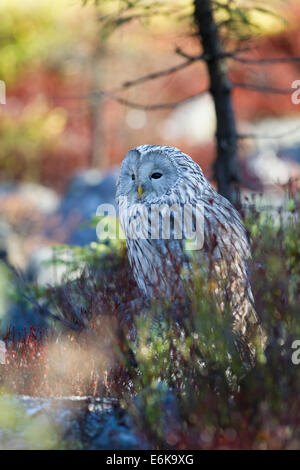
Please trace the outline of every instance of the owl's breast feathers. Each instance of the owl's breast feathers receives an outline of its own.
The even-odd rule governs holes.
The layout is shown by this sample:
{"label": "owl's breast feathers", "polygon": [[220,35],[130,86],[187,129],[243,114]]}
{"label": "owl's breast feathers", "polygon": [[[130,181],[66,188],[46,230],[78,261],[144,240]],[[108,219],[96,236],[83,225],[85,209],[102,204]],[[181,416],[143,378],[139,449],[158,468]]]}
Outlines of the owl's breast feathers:
{"label": "owl's breast feathers", "polygon": [[[128,208],[120,201],[119,208],[120,222],[127,238],[128,255],[137,284],[144,294],[152,298],[165,296],[171,298],[175,295],[184,293],[184,285],[181,272],[189,273],[188,281],[192,283],[195,259],[200,264],[201,272],[205,271],[208,277],[217,280],[214,294],[222,310],[225,302],[230,302],[233,319],[233,329],[245,337],[250,330],[263,337],[253,305],[253,298],[247,268],[247,260],[252,256],[246,231],[241,221],[238,213],[228,201],[213,190],[208,182],[200,190],[191,190],[191,185],[184,189],[181,185],[180,191],[185,191],[185,200],[192,204],[203,204],[203,214],[202,227],[204,239],[201,249],[191,258],[184,249],[184,231],[182,231],[182,239],[175,239],[171,229],[170,239],[153,239],[149,230],[148,209],[141,218],[145,238],[132,238],[129,229],[129,222],[135,211],[134,205]],[[167,201],[169,205],[175,202],[174,195]]]}
{"label": "owl's breast feathers", "polygon": [[[134,271],[135,279],[146,294],[153,295],[153,288],[158,287],[159,294],[169,293],[175,288],[172,276],[179,272],[183,263],[189,263],[190,257],[184,249],[185,231],[183,225],[183,217],[180,221],[164,220],[170,217],[170,211],[164,210],[174,205],[176,198],[163,199],[160,212],[160,218],[156,219],[150,218],[150,206],[146,204],[134,204],[129,206],[125,200],[119,198],[119,216],[121,225],[126,235],[129,259]],[[200,203],[203,208],[201,221],[193,220],[193,231],[202,232],[203,242],[200,246],[201,252],[198,257],[200,262],[205,258],[210,264],[215,275],[219,275],[228,277],[233,275],[243,280],[245,285],[249,285],[247,273],[246,261],[250,256],[250,249],[245,230],[238,214],[229,202],[210,188],[201,191]],[[163,239],[161,229],[164,223],[170,226],[170,236]],[[196,190],[193,197],[188,198],[189,207],[194,207],[199,201]],[[181,226],[179,239],[174,235],[175,227]],[[133,222],[138,219],[140,236],[136,236],[137,225]],[[158,224],[157,230],[153,236],[153,223]],[[195,211],[193,215],[196,219],[199,213]],[[181,217],[177,213],[177,218]]]}

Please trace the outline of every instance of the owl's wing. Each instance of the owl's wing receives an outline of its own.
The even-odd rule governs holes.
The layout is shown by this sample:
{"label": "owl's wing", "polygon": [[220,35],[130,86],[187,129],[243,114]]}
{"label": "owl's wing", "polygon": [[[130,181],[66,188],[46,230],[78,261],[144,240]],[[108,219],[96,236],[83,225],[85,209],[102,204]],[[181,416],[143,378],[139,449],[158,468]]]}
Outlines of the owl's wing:
{"label": "owl's wing", "polygon": [[238,213],[228,200],[224,198],[208,186],[202,190],[200,195],[204,208],[204,239],[203,250],[206,256],[211,277],[217,280],[216,296],[221,304],[225,301],[230,302],[233,318],[233,328],[236,332],[250,341],[255,342],[255,338],[259,335],[262,345],[266,343],[266,338],[260,327],[256,312],[253,305],[253,299],[247,266],[247,261],[251,256],[250,246],[247,233]]}

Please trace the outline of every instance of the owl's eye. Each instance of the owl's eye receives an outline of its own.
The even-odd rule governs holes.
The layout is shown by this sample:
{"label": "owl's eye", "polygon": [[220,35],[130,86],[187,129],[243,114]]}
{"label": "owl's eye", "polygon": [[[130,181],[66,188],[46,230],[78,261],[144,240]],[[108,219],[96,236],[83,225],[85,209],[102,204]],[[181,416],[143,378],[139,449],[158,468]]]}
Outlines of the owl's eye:
{"label": "owl's eye", "polygon": [[131,176],[132,181],[133,180],[135,180],[135,175],[133,173]]}
{"label": "owl's eye", "polygon": [[156,172],[152,174],[151,177],[151,178],[155,179],[159,179],[162,175],[161,173],[157,172]]}

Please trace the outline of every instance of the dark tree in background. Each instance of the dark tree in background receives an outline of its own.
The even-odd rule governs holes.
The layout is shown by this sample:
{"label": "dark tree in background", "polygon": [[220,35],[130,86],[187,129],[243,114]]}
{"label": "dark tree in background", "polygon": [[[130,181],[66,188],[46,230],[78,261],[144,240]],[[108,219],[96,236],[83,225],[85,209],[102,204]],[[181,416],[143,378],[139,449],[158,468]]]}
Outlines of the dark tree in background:
{"label": "dark tree in background", "polygon": [[[161,0],[157,0],[152,3],[146,0],[121,0],[117,11],[110,14],[100,14],[101,32],[101,37],[106,39],[119,27],[133,20],[139,19],[142,21],[158,15],[173,18],[177,21],[187,17],[191,19],[191,35],[198,37],[202,51],[199,55],[193,56],[177,47],[175,51],[178,56],[185,58],[183,62],[172,67],[140,77],[121,85],[117,89],[107,91],[99,90],[99,96],[113,99],[124,105],[139,109],[149,110],[170,109],[208,92],[212,95],[216,114],[216,156],[214,166],[214,174],[219,193],[238,205],[239,199],[240,173],[238,155],[238,143],[240,138],[255,138],[255,135],[238,135],[232,101],[232,89],[241,88],[268,93],[291,94],[291,90],[284,88],[275,88],[254,83],[236,83],[229,80],[227,65],[228,59],[249,65],[268,65],[300,61],[300,57],[253,59],[245,57],[242,53],[250,49],[247,40],[253,38],[253,25],[251,17],[251,12],[256,11],[271,16],[278,16],[274,11],[260,5],[256,1],[243,3],[235,0],[229,0],[221,2],[214,0],[193,0],[184,12],[184,7]],[[122,92],[132,87],[172,74],[187,67],[198,60],[206,63],[209,77],[209,88],[174,103],[143,104],[130,101],[122,96]],[[100,11],[105,2],[94,1]],[[220,20],[219,12],[224,19]]]}
{"label": "dark tree in background", "polygon": [[230,200],[234,201],[237,190],[237,184],[239,181],[239,170],[237,154],[237,132],[231,96],[231,91],[232,87],[227,75],[227,70],[223,48],[219,36],[218,28],[214,19],[211,0],[194,0],[194,16],[201,40],[204,58],[206,62],[210,80],[210,90],[214,103],[216,113],[217,125],[216,131],[217,149],[217,155],[214,168],[215,178],[218,185],[218,192]]}

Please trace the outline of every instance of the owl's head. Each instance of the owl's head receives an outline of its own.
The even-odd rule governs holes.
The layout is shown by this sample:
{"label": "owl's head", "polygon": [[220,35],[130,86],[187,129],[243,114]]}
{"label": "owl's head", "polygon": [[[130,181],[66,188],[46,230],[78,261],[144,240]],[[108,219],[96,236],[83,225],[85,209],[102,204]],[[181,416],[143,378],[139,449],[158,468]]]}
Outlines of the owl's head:
{"label": "owl's head", "polygon": [[191,168],[195,165],[198,172],[202,173],[201,169],[195,163],[192,159],[176,148],[166,146],[144,145],[135,148],[129,151],[122,162],[117,189],[117,197],[122,196],[126,196],[130,205],[139,202],[153,203],[165,195],[169,195],[179,182]]}

